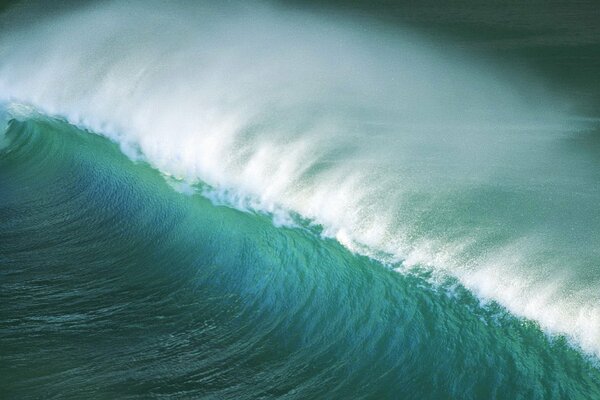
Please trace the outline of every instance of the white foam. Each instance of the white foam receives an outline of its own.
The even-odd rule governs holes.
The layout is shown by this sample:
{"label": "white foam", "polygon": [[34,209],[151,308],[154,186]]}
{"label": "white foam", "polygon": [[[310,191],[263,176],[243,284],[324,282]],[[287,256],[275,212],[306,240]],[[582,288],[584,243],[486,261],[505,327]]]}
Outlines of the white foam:
{"label": "white foam", "polygon": [[[532,76],[510,76],[496,71],[491,64],[426,41],[407,31],[386,32],[374,26],[356,30],[352,21],[334,21],[266,6],[192,6],[187,3],[115,2],[81,9],[34,26],[15,27],[0,39],[0,101],[29,104],[45,114],[57,116],[115,140],[130,158],[143,158],[177,182],[176,189],[186,192],[202,181],[213,188],[203,193],[214,201],[273,214],[278,225],[293,225],[290,211],[324,226],[324,235],[333,237],[355,252],[390,255],[390,260],[404,260],[404,268],[420,265],[458,278],[466,287],[485,298],[494,299],[517,315],[537,320],[543,329],[568,335],[587,351],[600,355],[600,312],[598,298],[574,278],[553,275],[565,261],[566,250],[553,250],[552,244],[518,245],[525,238],[539,238],[550,233],[539,226],[517,230],[507,239],[502,215],[495,216],[494,211],[457,214],[461,207],[487,206],[470,198],[497,189],[498,195],[515,196],[515,214],[530,203],[518,200],[528,179],[535,189],[545,183],[529,173],[545,163],[544,149],[571,129],[574,120],[561,111],[561,102],[540,87]],[[509,213],[509,223],[519,222],[519,215]]]}

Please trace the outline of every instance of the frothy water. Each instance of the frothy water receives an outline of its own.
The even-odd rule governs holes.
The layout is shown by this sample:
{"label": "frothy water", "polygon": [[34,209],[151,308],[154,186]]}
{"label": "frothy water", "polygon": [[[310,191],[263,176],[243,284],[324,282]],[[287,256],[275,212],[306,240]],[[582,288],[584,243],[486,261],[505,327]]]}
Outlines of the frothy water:
{"label": "frothy water", "polygon": [[292,224],[292,213],[323,227],[324,235],[334,237],[349,249],[381,259],[404,271],[416,266],[454,277],[483,299],[495,300],[515,314],[537,321],[547,331],[567,335],[586,351],[600,355],[600,253],[600,220],[595,205],[600,201],[599,176],[595,161],[581,154],[578,140],[589,128],[573,117],[559,95],[543,87],[534,76],[513,75],[493,67],[493,63],[444,49],[444,44],[431,43],[410,32],[385,29],[357,20],[334,20],[265,5],[249,7],[238,3],[216,6],[150,2],[115,2],[78,9],[33,26],[15,26],[0,39],[0,102],[30,105],[43,114],[55,116],[115,140],[130,158],[145,161],[180,183],[184,192],[198,186],[212,200],[275,215],[276,224]]}

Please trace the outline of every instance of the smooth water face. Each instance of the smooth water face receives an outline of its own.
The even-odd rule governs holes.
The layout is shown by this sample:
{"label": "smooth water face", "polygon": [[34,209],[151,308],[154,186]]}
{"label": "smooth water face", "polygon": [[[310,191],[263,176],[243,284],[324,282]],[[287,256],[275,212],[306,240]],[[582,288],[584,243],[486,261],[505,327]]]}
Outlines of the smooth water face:
{"label": "smooth water face", "polygon": [[[57,11],[30,24],[7,13],[0,42],[0,100],[10,117],[39,133],[53,150],[56,135],[48,126],[34,123],[42,113],[112,139],[131,160],[144,161],[161,173],[173,191],[163,201],[180,205],[161,207],[151,222],[131,222],[132,227],[160,225],[198,194],[215,203],[268,216],[278,229],[262,224],[235,234],[237,221],[222,229],[250,241],[247,247],[265,246],[260,257],[245,249],[243,263],[226,262],[232,270],[247,269],[261,276],[264,256],[300,246],[314,256],[291,254],[267,264],[275,268],[296,262],[299,276],[283,281],[290,289],[302,284],[303,271],[325,263],[331,287],[314,303],[324,305],[331,296],[345,298],[360,281],[365,294],[346,308],[342,301],[323,316],[301,324],[328,330],[326,320],[356,313],[356,325],[339,328],[359,350],[361,318],[367,318],[369,330],[380,330],[381,348],[407,349],[405,332],[392,333],[393,319],[402,317],[401,281],[414,278],[426,289],[455,287],[466,297],[448,301],[444,294],[427,300],[422,323],[454,327],[441,330],[437,351],[467,328],[464,321],[478,303],[463,287],[493,308],[498,304],[517,317],[524,317],[552,335],[564,335],[572,345],[595,357],[600,353],[600,213],[596,212],[600,199],[597,118],[582,118],[571,93],[563,96],[560,84],[496,61],[404,28],[362,19],[302,11],[271,4],[228,3],[220,5],[185,2],[114,2]],[[478,364],[485,350],[476,338],[510,336],[508,344],[493,348],[489,368],[495,364],[526,381],[539,379],[540,390],[531,395],[544,397],[587,392],[571,382],[586,380],[576,373],[559,373],[560,388],[553,391],[547,387],[554,373],[552,368],[573,357],[575,370],[586,364],[561,346],[556,357],[544,355],[552,347],[534,332],[535,353],[522,370],[506,361],[522,351],[535,327],[517,328],[514,339],[509,331],[520,322],[509,316],[499,322],[481,310],[484,324],[475,323],[469,342]],[[181,232],[166,249],[196,260],[225,251],[226,233],[213,238],[208,231],[191,239]],[[66,194],[47,186],[47,197],[77,195],[81,181],[101,186],[132,166],[123,160],[90,166],[79,159],[70,168],[103,172],[75,179]],[[100,190],[89,211],[111,204],[134,210],[145,202],[162,204],[155,186],[134,196],[137,206],[130,205],[122,184],[107,193]],[[491,393],[507,383],[501,378],[486,377],[495,383],[471,386],[465,376],[455,391],[445,376],[439,395]],[[397,388],[393,378],[406,373],[393,355],[389,355],[390,380],[369,394],[391,395]],[[253,297],[240,295],[247,287],[215,271],[205,279],[224,279],[250,313],[255,312]],[[265,282],[264,295],[274,301],[264,311],[277,321],[292,318]],[[69,146],[48,156],[69,159],[82,148]],[[295,238],[303,231],[319,232],[324,240]],[[280,238],[281,244],[256,244],[263,235]],[[213,245],[196,253],[194,244],[208,237]],[[20,134],[15,121],[5,158]],[[148,184],[135,174],[124,180],[133,186]],[[343,261],[323,262],[331,251],[343,254]],[[371,318],[365,304],[385,302]],[[157,241],[165,232],[146,228],[157,235],[133,243]],[[537,379],[526,373],[528,363],[541,371]],[[96,250],[85,250],[87,263],[95,264]],[[430,332],[417,327],[414,334],[425,342]],[[595,391],[595,371],[589,376],[588,390]],[[509,393],[523,395],[523,385],[517,384]],[[222,212],[203,203],[206,214]],[[211,216],[209,226],[220,226],[219,217]],[[58,215],[80,214],[67,207]],[[343,345],[330,356],[339,361]],[[137,253],[121,261],[137,263]],[[176,269],[197,261],[176,262]],[[401,274],[391,274],[377,260]],[[195,215],[184,222],[195,227]],[[191,306],[186,312],[205,315]],[[68,179],[58,172],[57,183]],[[220,300],[205,307],[223,306]],[[334,238],[346,251],[329,241]],[[460,350],[450,356],[460,360]],[[359,365],[369,358],[362,353]]]}

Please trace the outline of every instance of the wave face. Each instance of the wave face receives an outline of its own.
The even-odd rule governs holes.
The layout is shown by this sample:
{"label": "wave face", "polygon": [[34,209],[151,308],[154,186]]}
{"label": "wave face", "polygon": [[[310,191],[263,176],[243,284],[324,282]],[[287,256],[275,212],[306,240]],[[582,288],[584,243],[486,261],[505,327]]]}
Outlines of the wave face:
{"label": "wave face", "polygon": [[322,239],[307,229],[276,228],[269,217],[215,205],[200,195],[184,196],[172,190],[161,175],[144,163],[134,164],[120,153],[116,145],[59,121],[36,118],[10,122],[7,137],[11,143],[0,152],[0,330],[0,386],[6,398],[137,398],[160,397],[191,398],[410,398],[429,399],[452,398],[596,398],[600,393],[600,372],[561,338],[550,342],[534,323],[525,323],[496,307],[481,308],[478,299],[452,281],[444,286],[430,286],[422,276],[396,273],[369,258],[353,255],[333,239]]}
{"label": "wave face", "polygon": [[[439,396],[501,397],[506,393],[542,397],[597,390],[597,374],[560,342],[565,339],[588,354],[600,356],[600,213],[600,192],[596,134],[591,123],[574,118],[568,104],[532,76],[513,74],[408,32],[369,24],[361,20],[341,20],[262,4],[228,3],[224,5],[132,1],[91,4],[36,20],[36,25],[7,21],[0,42],[0,100],[12,121],[0,144],[3,168],[2,264],[32,266],[6,274],[31,274],[28,291],[15,280],[5,292],[24,301],[49,279],[57,292],[40,294],[51,301],[73,302],[72,311],[23,322],[33,337],[39,324],[58,325],[61,339],[94,326],[103,338],[79,345],[99,358],[97,367],[83,351],[72,348],[73,362],[118,393],[139,377],[130,393],[155,390],[151,379],[165,379],[167,387],[185,392],[202,383],[207,394],[238,395],[255,384],[252,395],[317,394],[317,383],[333,393],[391,396],[424,384]],[[122,153],[159,171],[173,189],[193,196],[163,190],[166,184],[144,164],[134,165],[105,149],[106,143],[80,133],[45,133],[75,129],[39,114],[58,118],[116,142]],[[558,337],[559,345],[547,344],[533,325],[483,309],[472,315],[479,301],[490,302]],[[132,367],[131,373],[116,377],[101,352],[122,338],[125,351],[111,356]],[[489,371],[477,385],[467,376],[445,376],[484,363],[503,365],[500,372]],[[586,386],[548,385],[554,377],[544,364],[549,362],[565,382],[581,380]],[[82,285],[61,295],[61,278]],[[212,206],[194,194],[245,212]],[[21,329],[6,322],[7,335]],[[104,308],[92,308],[93,299],[103,300]],[[378,262],[409,275],[383,270]],[[115,332],[116,321],[123,321],[123,332]],[[33,275],[42,266],[48,278]],[[436,350],[449,357],[441,365]],[[165,367],[156,369],[163,351]],[[65,379],[78,379],[64,368]]]}

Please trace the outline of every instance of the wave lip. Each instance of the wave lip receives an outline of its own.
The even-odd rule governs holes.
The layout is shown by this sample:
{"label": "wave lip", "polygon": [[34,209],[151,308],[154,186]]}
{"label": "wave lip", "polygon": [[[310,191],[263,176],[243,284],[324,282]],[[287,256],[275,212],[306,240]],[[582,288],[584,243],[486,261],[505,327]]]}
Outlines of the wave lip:
{"label": "wave lip", "polygon": [[[31,104],[36,110],[109,137],[133,160],[143,159],[165,174],[192,187],[208,185],[222,202],[280,216],[279,224],[289,224],[292,213],[310,221],[352,250],[395,263],[404,271],[418,265],[459,278],[466,287],[488,299],[495,300],[516,314],[537,321],[542,328],[572,337],[586,351],[599,355],[600,310],[596,306],[597,281],[588,278],[600,263],[596,249],[600,228],[593,205],[600,196],[586,158],[581,158],[576,146],[565,145],[582,127],[561,109],[561,102],[527,76],[510,76],[464,54],[453,54],[408,32],[386,33],[375,28],[359,33],[348,23],[262,6],[250,9],[238,5],[219,6],[129,2],[89,6],[31,27],[16,27],[1,38],[0,95],[3,102]],[[566,240],[565,232],[576,232]]]}

